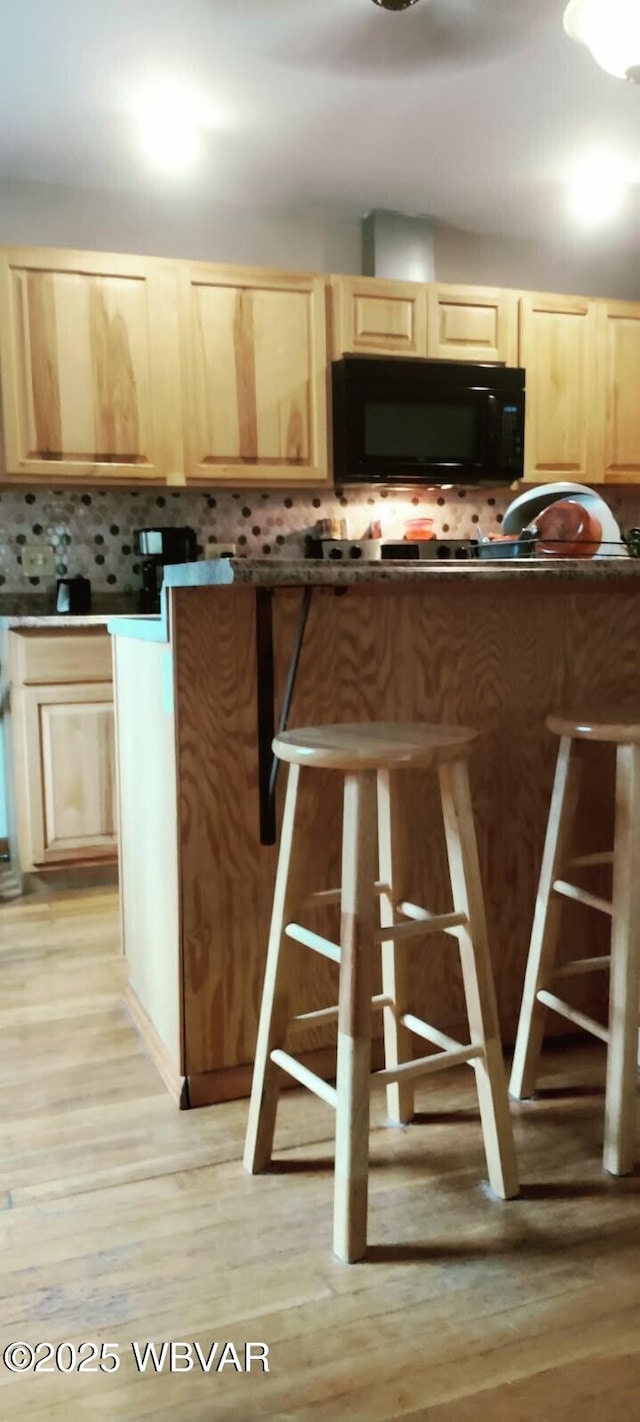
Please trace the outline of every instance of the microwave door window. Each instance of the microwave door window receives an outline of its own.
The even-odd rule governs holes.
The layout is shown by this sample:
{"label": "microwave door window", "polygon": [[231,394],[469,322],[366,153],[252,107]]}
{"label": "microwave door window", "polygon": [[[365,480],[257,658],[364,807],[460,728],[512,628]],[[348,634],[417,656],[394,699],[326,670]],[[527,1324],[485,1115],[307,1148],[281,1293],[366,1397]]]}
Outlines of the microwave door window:
{"label": "microwave door window", "polygon": [[374,400],[366,403],[364,413],[365,456],[376,458],[403,459],[439,463],[471,464],[476,458],[479,443],[478,406],[470,403]]}

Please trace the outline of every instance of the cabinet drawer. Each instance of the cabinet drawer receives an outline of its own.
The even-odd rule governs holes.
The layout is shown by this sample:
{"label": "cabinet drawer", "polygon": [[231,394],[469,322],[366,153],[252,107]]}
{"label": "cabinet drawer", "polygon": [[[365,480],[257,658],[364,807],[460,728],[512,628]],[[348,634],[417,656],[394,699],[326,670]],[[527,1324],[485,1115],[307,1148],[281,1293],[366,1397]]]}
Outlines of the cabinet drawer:
{"label": "cabinet drawer", "polygon": [[12,632],[10,638],[10,673],[12,682],[24,684],[72,683],[77,682],[112,681],[112,656],[110,636],[105,628],[90,632],[83,631],[64,633],[53,631]]}

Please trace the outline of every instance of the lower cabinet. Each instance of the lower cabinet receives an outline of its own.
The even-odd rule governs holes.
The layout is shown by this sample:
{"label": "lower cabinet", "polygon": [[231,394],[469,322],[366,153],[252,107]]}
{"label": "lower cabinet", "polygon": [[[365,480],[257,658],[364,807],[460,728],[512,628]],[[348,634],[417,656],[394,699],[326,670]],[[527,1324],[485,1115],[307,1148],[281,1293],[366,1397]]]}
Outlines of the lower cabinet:
{"label": "lower cabinet", "polygon": [[48,867],[99,863],[117,859],[117,833],[116,780],[110,637],[103,628],[90,633],[10,633],[9,638],[10,773],[16,858],[23,873]]}

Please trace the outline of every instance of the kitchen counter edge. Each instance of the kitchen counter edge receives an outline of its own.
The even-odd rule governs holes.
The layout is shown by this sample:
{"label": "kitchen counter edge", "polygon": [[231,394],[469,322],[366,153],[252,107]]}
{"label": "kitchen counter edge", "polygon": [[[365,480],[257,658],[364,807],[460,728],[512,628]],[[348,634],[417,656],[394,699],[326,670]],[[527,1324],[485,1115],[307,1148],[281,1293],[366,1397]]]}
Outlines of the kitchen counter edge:
{"label": "kitchen counter edge", "polygon": [[164,586],[168,588],[217,586],[235,583],[262,586],[357,586],[368,583],[421,584],[425,582],[510,582],[528,580],[600,581],[620,577],[640,577],[640,560],[624,557],[593,559],[499,559],[441,563],[433,560],[404,561],[381,560],[358,562],[339,562],[301,559],[293,560],[242,557],[168,566],[165,571]]}
{"label": "kitchen counter edge", "polygon": [[239,557],[227,559],[213,559],[187,564],[168,565],[165,570],[161,599],[161,611],[158,617],[119,617],[108,620],[108,629],[111,634],[156,642],[169,641],[167,597],[170,589],[220,587],[234,585],[278,588],[295,587],[351,587],[385,585],[409,586],[466,583],[567,583],[596,585],[613,581],[640,580],[640,559],[621,557],[594,559],[506,559],[443,564],[427,560],[415,562],[385,560],[346,564],[319,560]]}
{"label": "kitchen counter edge", "polygon": [[95,629],[101,627],[108,628],[109,623],[125,619],[130,620],[130,615],[110,612],[92,614],[63,614],[49,613],[27,614],[0,614],[0,629],[7,630],[68,630]]}

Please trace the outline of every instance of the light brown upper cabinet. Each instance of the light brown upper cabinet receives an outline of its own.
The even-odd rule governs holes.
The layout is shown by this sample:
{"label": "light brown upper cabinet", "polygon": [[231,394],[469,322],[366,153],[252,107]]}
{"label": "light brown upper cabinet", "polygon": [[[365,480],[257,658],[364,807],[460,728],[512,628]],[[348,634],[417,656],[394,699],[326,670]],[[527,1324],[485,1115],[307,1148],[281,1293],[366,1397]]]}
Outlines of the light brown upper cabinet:
{"label": "light brown upper cabinet", "polygon": [[377,278],[333,277],[332,282],[333,353],[336,358],[345,353],[379,353],[445,359],[515,363],[517,356],[517,293],[498,289],[382,280]]}
{"label": "light brown upper cabinet", "polygon": [[343,353],[382,354],[424,357],[427,352],[427,318],[426,287],[420,283],[389,281],[367,277],[337,277],[332,280],[333,355],[338,359]]}
{"label": "light brown upper cabinet", "polygon": [[599,422],[595,415],[598,399],[596,368],[598,328],[597,302],[581,298],[526,294],[520,300],[519,362],[526,370],[525,478],[532,482],[561,480],[582,483],[602,482],[602,466],[599,457]]}
{"label": "light brown upper cabinet", "polygon": [[151,258],[33,249],[0,248],[0,481],[78,486],[128,484],[272,487],[329,485],[328,330],[331,357],[354,353],[515,363],[526,368],[525,480],[640,483],[640,304],[439,283],[393,281],[357,276],[328,277]]}
{"label": "light brown upper cabinet", "polygon": [[517,363],[517,293],[513,291],[440,285],[436,284],[427,288],[428,333],[427,338],[427,353],[431,358],[460,360],[498,362],[513,365]]}
{"label": "light brown upper cabinet", "polygon": [[23,481],[57,480],[99,483],[182,480],[182,456],[177,285],[175,264],[136,257],[58,251],[5,249],[0,252],[0,376],[4,429],[5,476]]}
{"label": "light brown upper cabinet", "polygon": [[327,383],[325,279],[182,262],[180,266],[182,342],[185,402],[186,479],[234,485],[327,484]]}
{"label": "light brown upper cabinet", "polygon": [[640,303],[601,302],[598,309],[598,369],[599,411],[601,418],[601,440],[600,475],[607,483],[640,483]]}

